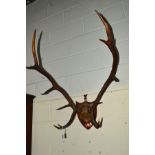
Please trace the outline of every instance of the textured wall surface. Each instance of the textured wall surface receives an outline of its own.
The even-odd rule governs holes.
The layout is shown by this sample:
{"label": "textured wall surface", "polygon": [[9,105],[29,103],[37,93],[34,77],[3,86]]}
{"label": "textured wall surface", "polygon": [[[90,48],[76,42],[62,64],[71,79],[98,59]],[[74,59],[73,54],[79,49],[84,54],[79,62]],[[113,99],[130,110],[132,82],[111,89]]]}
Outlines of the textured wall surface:
{"label": "textured wall surface", "polygon": [[[100,20],[94,11],[96,9],[104,14],[112,25],[114,32],[118,49],[120,53],[120,63],[118,69],[117,76],[121,81],[118,83],[113,83],[108,90],[115,90],[125,85],[128,85],[128,72],[129,64],[128,66],[129,48],[128,44],[129,40],[128,28],[129,22],[128,6],[129,4],[128,0],[38,0],[27,7],[27,51],[26,55],[27,59],[27,66],[32,65],[33,61],[31,51],[31,42],[32,34],[35,28],[37,29],[37,37],[42,30],[43,34],[41,45],[41,51],[43,63],[45,67],[68,92],[72,95],[80,95],[84,93],[97,93],[110,72],[112,63],[112,58],[110,53],[106,46],[97,39],[101,38],[106,38],[105,30]],[[38,96],[50,87],[50,83],[41,75],[35,71],[27,70],[27,93]],[[59,97],[60,93],[54,92],[47,96],[54,97]]]}
{"label": "textured wall surface", "polygon": [[[66,100],[62,98],[53,100],[46,98],[36,98],[34,102],[33,123],[33,128],[32,151],[32,155],[128,155],[128,148],[129,144],[128,137],[128,92],[128,88],[121,88],[123,89],[108,92],[104,95],[103,104],[98,106],[98,113],[97,120],[103,117],[103,126],[99,129],[95,129],[93,126],[90,130],[86,130],[80,123],[77,117],[75,119],[73,123],[67,130],[67,139],[62,138],[63,133],[64,135],[64,130],[60,130],[56,129],[53,125],[59,123],[63,125],[69,120],[72,110],[69,108],[59,111],[56,110],[57,108],[62,106],[62,105],[66,104]],[[92,101],[96,96],[96,94],[89,94],[88,101]],[[74,100],[79,101],[83,101],[83,96],[73,97]]]}

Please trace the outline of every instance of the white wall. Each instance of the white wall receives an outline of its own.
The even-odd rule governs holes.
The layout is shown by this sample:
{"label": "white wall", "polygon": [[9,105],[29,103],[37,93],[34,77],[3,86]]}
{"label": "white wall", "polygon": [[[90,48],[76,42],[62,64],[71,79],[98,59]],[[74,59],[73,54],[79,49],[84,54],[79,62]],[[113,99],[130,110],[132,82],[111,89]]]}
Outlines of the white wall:
{"label": "white wall", "polygon": [[[37,29],[37,37],[43,29],[43,35],[41,45],[41,52],[44,66],[71,95],[79,95],[87,93],[98,92],[108,75],[111,68],[112,59],[109,51],[105,45],[98,40],[100,38],[106,38],[105,30],[99,19],[94,11],[96,9],[104,14],[112,25],[117,43],[117,46],[120,53],[120,63],[118,69],[117,77],[120,79],[120,83],[113,83],[109,88],[109,90],[114,90],[119,89],[125,85],[128,85],[128,63],[129,49],[128,44],[129,40],[128,29],[128,22],[129,17],[128,12],[128,0],[37,0],[31,5],[27,6],[27,66],[32,65],[33,63],[31,51],[31,42],[32,34],[35,28]],[[27,70],[27,93],[29,93],[38,96],[52,85],[41,75],[35,71]],[[47,96],[56,97],[60,95],[60,94],[53,92]]]}
{"label": "white wall", "polygon": [[[103,118],[103,126],[99,129],[95,129],[93,126],[90,130],[86,130],[80,123],[77,117],[75,119],[73,123],[67,130],[67,139],[62,139],[62,135],[64,134],[64,130],[59,130],[53,127],[53,125],[59,123],[63,125],[68,121],[71,115],[72,111],[69,107],[60,111],[55,110],[59,107],[66,104],[66,100],[64,98],[52,100],[48,98],[35,98],[34,102],[33,121],[32,146],[32,155],[127,155],[129,154],[128,125],[129,121],[128,120],[128,87],[124,88],[110,92],[106,92],[104,96],[103,102],[104,103],[98,106],[98,111],[97,120]],[[97,94],[89,94],[88,99],[90,101],[94,100]],[[74,100],[79,101],[83,101],[83,96],[73,97]]]}

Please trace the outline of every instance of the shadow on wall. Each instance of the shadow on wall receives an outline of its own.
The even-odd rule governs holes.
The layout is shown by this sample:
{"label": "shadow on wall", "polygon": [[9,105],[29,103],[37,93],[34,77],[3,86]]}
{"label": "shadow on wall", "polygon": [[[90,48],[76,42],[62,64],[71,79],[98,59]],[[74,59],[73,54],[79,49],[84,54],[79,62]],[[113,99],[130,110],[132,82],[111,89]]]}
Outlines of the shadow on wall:
{"label": "shadow on wall", "polygon": [[26,0],[26,5],[29,5],[35,1],[37,0]]}

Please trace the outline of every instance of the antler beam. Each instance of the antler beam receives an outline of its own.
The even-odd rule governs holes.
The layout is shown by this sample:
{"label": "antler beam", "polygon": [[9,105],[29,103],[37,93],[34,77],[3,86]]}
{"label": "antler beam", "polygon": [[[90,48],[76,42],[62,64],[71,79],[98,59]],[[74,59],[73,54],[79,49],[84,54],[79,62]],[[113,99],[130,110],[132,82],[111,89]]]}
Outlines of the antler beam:
{"label": "antler beam", "polygon": [[118,82],[119,82],[119,80],[116,76],[116,74],[119,62],[119,53],[116,46],[116,41],[114,37],[113,31],[111,26],[105,17],[100,13],[96,10],[95,10],[97,14],[101,20],[105,27],[108,39],[107,40],[99,39],[100,41],[105,43],[107,45],[110,50],[112,54],[113,60],[112,69],[108,78],[102,87],[100,91],[95,100],[95,102],[94,106],[96,106],[100,101],[103,95],[109,86],[113,81]]}

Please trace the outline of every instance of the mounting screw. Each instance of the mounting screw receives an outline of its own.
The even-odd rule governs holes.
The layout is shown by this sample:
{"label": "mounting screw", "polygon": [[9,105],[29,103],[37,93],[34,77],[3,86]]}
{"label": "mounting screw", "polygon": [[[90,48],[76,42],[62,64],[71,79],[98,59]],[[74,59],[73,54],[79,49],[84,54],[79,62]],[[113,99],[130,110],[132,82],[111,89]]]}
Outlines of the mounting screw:
{"label": "mounting screw", "polygon": [[87,101],[87,94],[85,94],[84,97],[84,101]]}
{"label": "mounting screw", "polygon": [[90,150],[87,152],[90,154],[93,152]]}
{"label": "mounting screw", "polygon": [[129,123],[126,121],[123,123],[126,125]]}

